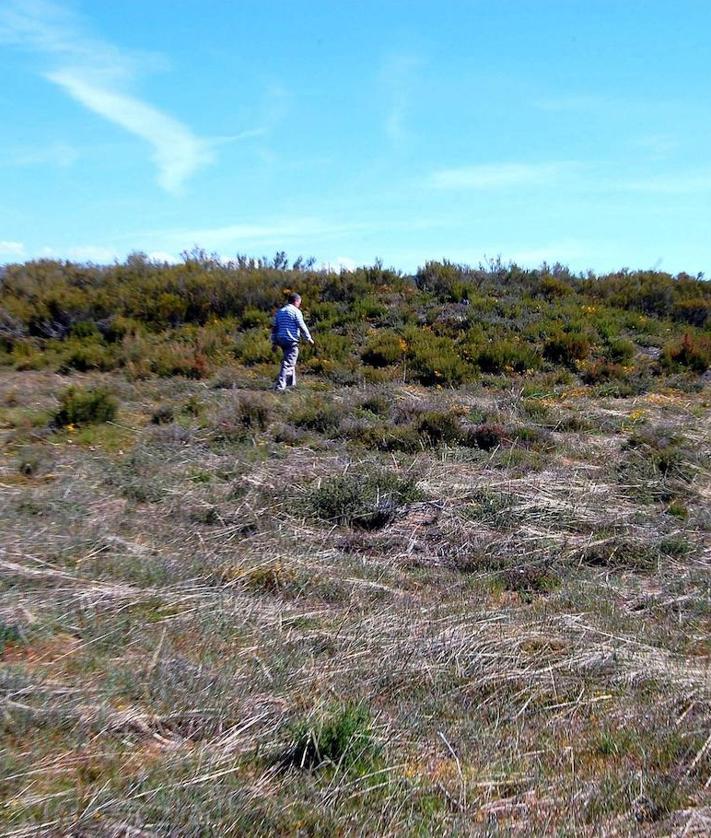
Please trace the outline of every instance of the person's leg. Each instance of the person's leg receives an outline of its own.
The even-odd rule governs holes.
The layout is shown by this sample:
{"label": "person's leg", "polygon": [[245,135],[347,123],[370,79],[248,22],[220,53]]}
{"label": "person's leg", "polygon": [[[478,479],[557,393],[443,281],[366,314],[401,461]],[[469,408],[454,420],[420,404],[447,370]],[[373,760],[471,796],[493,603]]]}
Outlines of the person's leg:
{"label": "person's leg", "polygon": [[287,375],[288,371],[287,360],[289,349],[287,344],[280,344],[280,348],[282,349],[282,359],[279,372],[274,386],[277,391],[285,391],[287,384]]}
{"label": "person's leg", "polygon": [[285,351],[285,361],[286,365],[285,380],[286,386],[292,388],[296,386],[296,364],[299,352],[298,344],[295,343],[289,346],[288,351]]}
{"label": "person's leg", "polygon": [[294,388],[296,385],[296,365],[299,352],[298,344],[294,344],[291,349],[288,361],[287,382],[287,387]]}
{"label": "person's leg", "polygon": [[281,391],[286,390],[287,386],[295,386],[295,366],[298,355],[298,344],[294,343],[284,343],[280,344],[283,354],[280,370],[275,385],[275,389]]}

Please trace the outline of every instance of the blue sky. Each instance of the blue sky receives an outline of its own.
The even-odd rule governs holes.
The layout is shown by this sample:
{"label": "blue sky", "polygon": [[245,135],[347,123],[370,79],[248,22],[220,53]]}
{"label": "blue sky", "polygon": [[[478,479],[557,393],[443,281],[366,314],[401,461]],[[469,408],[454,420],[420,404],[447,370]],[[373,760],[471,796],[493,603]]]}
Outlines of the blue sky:
{"label": "blue sky", "polygon": [[277,249],[346,267],[375,260],[407,270],[439,257],[472,264],[497,256],[529,266],[559,261],[577,270],[605,271],[625,266],[697,273],[711,270],[711,74],[708,68],[711,3],[691,0],[378,0],[239,0],[0,0],[0,103],[4,117],[0,151],[0,263],[45,256],[106,263],[138,249],[158,258],[175,258],[195,244],[228,258],[240,253],[271,256]]}

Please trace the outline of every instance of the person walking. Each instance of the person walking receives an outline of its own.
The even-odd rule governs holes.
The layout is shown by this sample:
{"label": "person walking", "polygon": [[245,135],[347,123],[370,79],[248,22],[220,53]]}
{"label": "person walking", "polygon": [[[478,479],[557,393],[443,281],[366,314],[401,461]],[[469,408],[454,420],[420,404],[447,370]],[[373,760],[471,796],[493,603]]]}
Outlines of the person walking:
{"label": "person walking", "polygon": [[301,296],[297,293],[290,293],[288,303],[277,311],[274,318],[271,336],[273,349],[280,348],[283,354],[280,370],[274,386],[275,390],[282,391],[296,386],[296,363],[299,351],[299,342],[302,335],[313,346],[314,341],[304,321],[303,315],[300,310],[301,304]]}

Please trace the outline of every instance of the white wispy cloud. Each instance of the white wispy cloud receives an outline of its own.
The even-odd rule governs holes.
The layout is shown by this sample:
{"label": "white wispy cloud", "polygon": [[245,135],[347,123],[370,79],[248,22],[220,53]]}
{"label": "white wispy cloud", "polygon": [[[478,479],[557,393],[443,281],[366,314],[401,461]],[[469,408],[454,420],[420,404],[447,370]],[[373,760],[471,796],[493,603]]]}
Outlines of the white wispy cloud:
{"label": "white wispy cloud", "polygon": [[383,90],[386,106],[384,125],[385,134],[392,143],[398,144],[405,140],[409,135],[408,121],[412,108],[416,85],[416,75],[423,63],[420,58],[409,53],[400,52],[389,56],[384,62],[380,71],[380,81]]}
{"label": "white wispy cloud", "polygon": [[159,184],[168,191],[176,192],[197,169],[213,159],[207,143],[199,139],[182,123],[134,97],[116,91],[88,79],[80,72],[67,70],[47,74],[49,79],[63,88],[75,99],[86,107],[148,142],[153,150],[153,158],[159,172]]}
{"label": "white wispy cloud", "polygon": [[711,170],[706,169],[693,172],[688,172],[669,174],[658,174],[632,179],[622,179],[610,185],[613,187],[628,192],[667,195],[690,195],[702,193],[711,194]]}
{"label": "white wispy cloud", "polygon": [[562,240],[528,248],[514,249],[510,251],[504,250],[507,259],[523,266],[539,266],[543,263],[568,262],[573,263],[585,258],[586,253],[590,252],[590,246],[573,240]]}
{"label": "white wispy cloud", "polygon": [[428,184],[436,189],[459,190],[487,190],[534,185],[545,185],[578,168],[577,164],[569,162],[550,162],[548,163],[507,163],[487,164],[441,169],[432,173],[428,179]]}
{"label": "white wispy cloud", "polygon": [[55,142],[43,147],[3,148],[0,152],[0,166],[26,167],[49,164],[56,167],[65,168],[71,167],[80,157],[80,152],[74,147],[65,143]]}
{"label": "white wispy cloud", "polygon": [[127,87],[145,65],[158,62],[155,57],[129,55],[113,45],[86,33],[81,21],[62,6],[45,0],[10,0],[0,11],[0,41],[30,49],[51,60],[54,67],[43,74],[47,79],[58,86],[83,106],[148,143],[158,170],[158,183],[169,192],[177,192],[196,171],[214,159],[211,142],[195,135],[188,126],[127,91]]}
{"label": "white wispy cloud", "polygon": [[304,240],[338,236],[369,229],[369,224],[341,224],[310,217],[303,217],[258,224],[241,223],[209,228],[198,228],[157,233],[155,238],[165,243],[167,251],[174,247],[184,248],[193,243],[208,249],[216,249],[223,252],[231,248],[246,248],[252,246],[277,245],[296,239]]}
{"label": "white wispy cloud", "polygon": [[25,252],[25,247],[22,242],[14,241],[8,241],[0,240],[0,256],[23,256]]}
{"label": "white wispy cloud", "polygon": [[80,262],[91,262],[97,264],[107,264],[120,257],[117,251],[113,248],[100,245],[80,245],[69,249],[66,254],[70,260]]}

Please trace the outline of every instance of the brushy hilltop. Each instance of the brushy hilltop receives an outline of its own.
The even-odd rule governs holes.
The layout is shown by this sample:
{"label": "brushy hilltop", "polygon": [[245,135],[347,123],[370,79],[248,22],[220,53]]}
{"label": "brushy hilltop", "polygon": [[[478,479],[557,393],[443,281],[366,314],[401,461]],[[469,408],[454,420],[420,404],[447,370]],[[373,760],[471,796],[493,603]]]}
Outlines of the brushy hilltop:
{"label": "brushy hilltop", "polygon": [[[376,266],[335,274],[276,259],[228,265],[195,251],[180,266],[155,265],[139,255],[111,268],[42,262],[3,268],[0,309],[0,834],[9,836],[398,835],[708,835],[711,828],[711,395],[708,383],[710,286],[697,279],[647,272],[576,278],[560,267],[529,272],[496,263],[477,269],[432,262],[411,278]],[[318,347],[305,351],[298,391],[268,392],[277,367],[267,338],[270,314],[290,287],[300,290]]]}
{"label": "brushy hilltop", "polygon": [[711,284],[698,279],[652,272],[625,272],[599,277],[577,278],[560,266],[531,271],[497,262],[475,269],[446,262],[429,262],[412,277],[376,265],[349,272],[313,271],[310,262],[289,264],[283,253],[257,263],[244,257],[228,264],[197,250],[178,265],[155,264],[139,254],[109,268],[45,261],[5,267],[0,288],[0,363],[23,370],[49,368],[60,372],[121,369],[133,379],[154,375],[206,378],[219,367],[235,362],[251,367],[272,362],[268,334],[269,319],[289,288],[297,288],[304,297],[307,316],[319,338],[317,351],[305,353],[306,368],[339,384],[404,380],[429,385],[457,385],[477,379],[479,374],[524,373],[545,368],[576,372],[589,384],[603,383],[622,393],[644,392],[651,376],[677,371],[703,372],[711,361],[708,327],[711,307]]}

